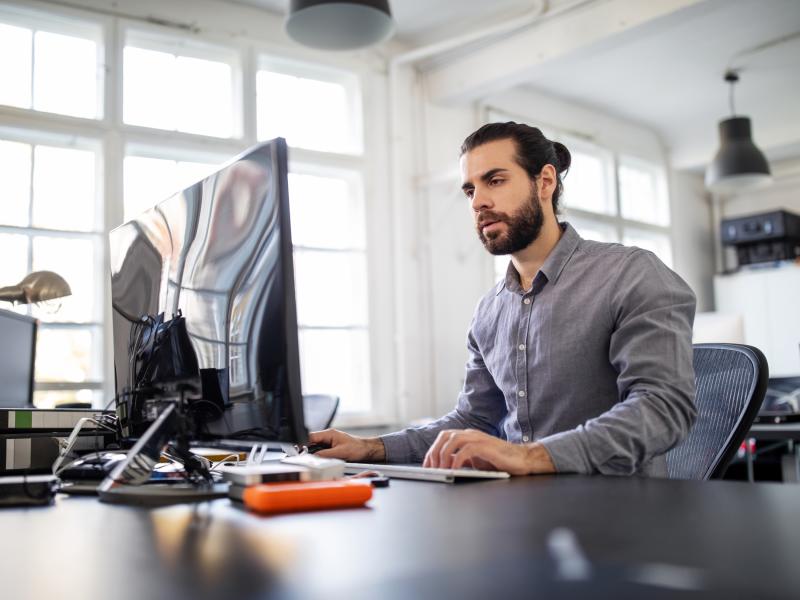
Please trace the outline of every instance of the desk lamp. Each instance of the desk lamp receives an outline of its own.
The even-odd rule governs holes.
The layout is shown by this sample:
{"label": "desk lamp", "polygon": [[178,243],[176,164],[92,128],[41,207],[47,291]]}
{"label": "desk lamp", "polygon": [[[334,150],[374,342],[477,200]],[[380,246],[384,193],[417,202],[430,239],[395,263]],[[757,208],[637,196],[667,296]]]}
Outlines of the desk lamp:
{"label": "desk lamp", "polygon": [[17,285],[0,287],[0,300],[18,304],[27,304],[45,302],[71,295],[71,289],[68,283],[59,275],[51,271],[37,271],[28,275]]}

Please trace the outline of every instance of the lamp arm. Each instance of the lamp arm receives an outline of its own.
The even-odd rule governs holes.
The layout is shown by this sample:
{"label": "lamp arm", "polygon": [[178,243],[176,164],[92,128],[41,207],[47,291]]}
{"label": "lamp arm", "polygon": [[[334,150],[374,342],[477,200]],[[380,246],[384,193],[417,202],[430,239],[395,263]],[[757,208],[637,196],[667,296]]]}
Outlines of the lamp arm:
{"label": "lamp arm", "polygon": [[0,301],[5,301],[13,303],[26,303],[26,297],[24,291],[18,286],[8,286],[0,288]]}

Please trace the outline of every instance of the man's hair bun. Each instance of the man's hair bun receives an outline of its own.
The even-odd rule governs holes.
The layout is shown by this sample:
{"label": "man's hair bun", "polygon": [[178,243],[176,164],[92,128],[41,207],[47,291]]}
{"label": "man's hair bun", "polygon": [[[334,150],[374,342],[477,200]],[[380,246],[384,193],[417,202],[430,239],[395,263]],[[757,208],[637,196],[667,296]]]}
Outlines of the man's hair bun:
{"label": "man's hair bun", "polygon": [[571,155],[568,149],[561,142],[552,142],[558,163],[557,169],[560,174],[569,169],[571,162]]}

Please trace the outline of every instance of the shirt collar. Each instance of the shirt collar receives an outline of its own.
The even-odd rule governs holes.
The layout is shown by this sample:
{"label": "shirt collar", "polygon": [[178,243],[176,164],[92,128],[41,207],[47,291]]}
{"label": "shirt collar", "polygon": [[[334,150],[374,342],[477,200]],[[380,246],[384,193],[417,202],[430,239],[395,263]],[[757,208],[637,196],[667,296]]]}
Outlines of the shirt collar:
{"label": "shirt collar", "polygon": [[[564,268],[582,240],[576,230],[567,222],[561,222],[560,226],[562,230],[561,237],[546,259],[534,281],[535,288],[538,280],[544,277],[546,281],[555,284]],[[504,289],[514,292],[523,292],[519,280],[519,275],[511,261],[509,261],[505,279],[498,284],[497,295]],[[540,282],[539,287],[543,286],[545,282]]]}

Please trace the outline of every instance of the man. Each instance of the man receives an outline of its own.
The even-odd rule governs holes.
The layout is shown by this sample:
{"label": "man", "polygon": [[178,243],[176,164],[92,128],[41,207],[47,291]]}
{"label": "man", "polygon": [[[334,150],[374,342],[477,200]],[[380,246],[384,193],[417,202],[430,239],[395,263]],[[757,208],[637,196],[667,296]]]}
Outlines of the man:
{"label": "man", "polygon": [[464,193],[470,202],[479,238],[491,253],[512,255],[506,277],[479,301],[469,332],[465,383],[454,410],[433,423],[376,438],[359,438],[334,430],[312,433],[310,441],[331,446],[318,454],[352,461],[423,462],[423,466],[451,468],[469,467],[503,470],[516,474],[563,472],[666,476],[665,453],[685,437],[695,418],[691,333],[696,299],[686,284],[650,252],[637,248],[583,240],[568,223],[559,224],[556,217],[562,189],[561,176],[570,166],[570,154],[564,145],[547,140],[537,128],[511,122],[484,125],[463,142],[460,163]]}

